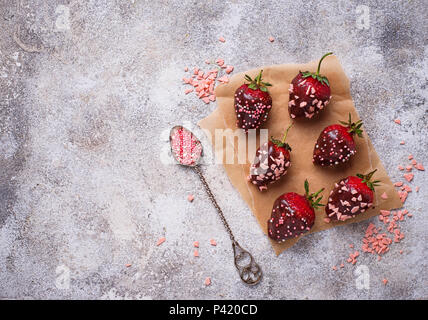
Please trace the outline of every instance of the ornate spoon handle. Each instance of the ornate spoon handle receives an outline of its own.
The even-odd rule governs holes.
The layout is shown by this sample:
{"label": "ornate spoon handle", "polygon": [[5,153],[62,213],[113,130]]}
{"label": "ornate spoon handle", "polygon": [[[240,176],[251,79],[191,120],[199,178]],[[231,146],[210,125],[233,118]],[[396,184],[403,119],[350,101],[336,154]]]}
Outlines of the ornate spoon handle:
{"label": "ornate spoon handle", "polygon": [[255,261],[251,254],[247,250],[243,249],[235,239],[230,227],[225,218],[223,213],[205,179],[199,167],[200,166],[193,166],[203,184],[208,195],[211,201],[217,210],[222,221],[227,231],[232,242],[232,246],[234,254],[234,262],[239,274],[242,281],[250,285],[255,285],[261,280],[262,276],[262,271],[259,265]]}

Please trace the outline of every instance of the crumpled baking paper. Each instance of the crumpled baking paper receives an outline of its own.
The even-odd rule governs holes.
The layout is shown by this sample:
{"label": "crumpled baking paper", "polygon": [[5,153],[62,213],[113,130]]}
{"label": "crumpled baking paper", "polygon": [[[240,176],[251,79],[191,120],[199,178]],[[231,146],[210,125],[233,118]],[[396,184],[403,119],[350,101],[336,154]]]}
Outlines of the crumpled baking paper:
{"label": "crumpled baking paper", "polygon": [[[216,148],[223,149],[224,158],[230,150],[234,155],[234,164],[223,164],[230,181],[239,192],[257,219],[263,231],[267,235],[267,222],[271,215],[272,206],[276,198],[287,192],[296,192],[304,195],[304,179],[309,179],[310,191],[314,192],[324,187],[324,197],[322,203],[326,204],[330,191],[336,182],[345,177],[359,173],[365,174],[377,168],[373,179],[381,181],[380,186],[376,187],[374,206],[366,212],[344,222],[324,222],[325,214],[324,207],[315,210],[316,214],[315,224],[309,233],[317,232],[338,226],[362,221],[379,214],[379,209],[388,210],[401,207],[402,203],[375,150],[366,132],[363,133],[363,138],[355,137],[357,152],[349,162],[339,167],[327,168],[313,165],[312,156],[314,145],[322,129],[341,120],[346,121],[350,112],[354,122],[360,119],[350,95],[350,83],[341,66],[336,56],[328,56],[323,62],[320,73],[328,77],[330,84],[332,98],[329,105],[318,115],[310,120],[302,119],[295,122],[287,137],[287,141],[293,149],[291,153],[291,165],[287,174],[278,181],[268,186],[268,191],[261,192],[245,178],[249,175],[250,166],[254,158],[254,154],[247,156],[244,148],[239,148],[239,140],[234,144],[226,142]],[[280,140],[283,135],[284,131],[292,122],[288,112],[289,84],[299,71],[315,71],[318,61],[313,61],[306,64],[292,64],[276,65],[255,69],[232,76],[229,83],[218,86],[215,91],[218,106],[216,110],[198,123],[201,128],[212,134],[211,141],[216,149],[214,134],[216,129],[227,129],[236,130],[236,117],[234,109],[234,91],[245,82],[243,75],[247,74],[254,78],[263,68],[263,82],[270,82],[273,86],[269,88],[273,103],[268,119],[261,127],[269,130],[269,134]],[[297,242],[300,237],[280,243],[271,240],[272,246],[277,255]],[[239,164],[237,160],[239,151],[245,153],[238,156],[245,156],[247,160],[245,164]],[[381,196],[385,192],[389,199],[383,200]],[[364,115],[365,119],[371,115]]]}

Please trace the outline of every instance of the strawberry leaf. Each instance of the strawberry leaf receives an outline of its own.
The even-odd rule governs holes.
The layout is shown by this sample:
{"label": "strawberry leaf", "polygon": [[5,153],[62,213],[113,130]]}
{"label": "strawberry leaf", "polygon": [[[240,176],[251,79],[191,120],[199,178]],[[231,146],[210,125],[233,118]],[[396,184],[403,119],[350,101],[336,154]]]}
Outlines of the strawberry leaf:
{"label": "strawberry leaf", "polygon": [[274,139],[272,135],[271,140],[271,142],[274,143],[277,147],[287,149],[285,150],[291,151],[292,151],[292,150],[288,143],[286,143],[280,140]]}
{"label": "strawberry leaf", "polygon": [[259,74],[254,78],[254,81],[250,76],[246,75],[244,76],[245,80],[249,82],[249,84],[248,86],[250,89],[257,90],[259,89],[264,92],[268,92],[267,86],[272,86],[270,83],[262,82],[262,76],[263,70],[261,70]]}
{"label": "strawberry leaf", "polygon": [[381,182],[380,180],[376,180],[372,182],[370,180],[375,172],[378,170],[376,169],[366,175],[361,174],[357,173],[356,176],[362,179],[362,183],[365,183],[370,189],[374,191],[374,188],[377,186],[379,186],[379,182]]}
{"label": "strawberry leaf", "polygon": [[356,121],[358,122],[353,123],[351,119],[351,115],[349,112],[349,118],[348,122],[340,121],[339,122],[350,129],[347,131],[351,134],[355,134],[359,137],[360,137],[361,139],[363,130],[361,129],[362,125],[363,124],[361,120]]}
{"label": "strawberry leaf", "polygon": [[249,88],[255,90],[259,89],[258,88],[256,84],[252,83],[248,85]]}

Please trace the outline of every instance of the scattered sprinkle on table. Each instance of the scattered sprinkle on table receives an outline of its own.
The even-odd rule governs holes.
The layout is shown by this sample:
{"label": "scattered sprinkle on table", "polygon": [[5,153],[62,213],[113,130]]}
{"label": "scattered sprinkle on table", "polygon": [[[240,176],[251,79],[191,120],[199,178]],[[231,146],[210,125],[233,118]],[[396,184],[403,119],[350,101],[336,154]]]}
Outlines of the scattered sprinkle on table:
{"label": "scattered sprinkle on table", "polygon": [[400,119],[396,119],[393,121],[397,124],[401,124],[401,120]]}
{"label": "scattered sprinkle on table", "polygon": [[388,282],[388,280],[387,279],[383,279],[382,281],[385,286]]}
{"label": "scattered sprinkle on table", "polygon": [[193,244],[193,245],[195,248],[199,248],[199,242],[198,241],[194,241]]}
{"label": "scattered sprinkle on table", "polygon": [[224,37],[222,36],[220,36],[219,39],[220,42],[224,43],[226,41]]}
{"label": "scattered sprinkle on table", "polygon": [[[221,84],[228,83],[229,79],[226,74],[230,74],[234,70],[233,66],[225,64],[224,59],[219,58],[214,61],[216,62],[211,62],[208,60],[205,61],[206,64],[214,64],[214,67],[210,70],[204,72],[199,68],[195,67],[191,75],[183,77],[182,80],[185,85],[190,85],[192,88],[185,89],[184,92],[186,95],[192,92],[195,92],[196,96],[200,99],[206,104],[216,101],[216,97],[214,91],[217,82]],[[226,73],[221,76],[219,73],[223,70]]]}
{"label": "scattered sprinkle on table", "polygon": [[270,42],[274,42],[275,39],[271,36],[270,35],[269,40]]}
{"label": "scattered sprinkle on table", "polygon": [[205,280],[204,284],[206,285],[204,286],[210,286],[211,284],[211,278],[209,277],[208,276]]}
{"label": "scattered sprinkle on table", "polygon": [[229,74],[232,72],[233,72],[234,68],[233,66],[228,65],[225,70],[226,73]]}
{"label": "scattered sprinkle on table", "polygon": [[191,194],[189,194],[187,198],[187,199],[189,202],[193,202],[194,198],[195,197]]}
{"label": "scattered sprinkle on table", "polygon": [[199,253],[197,249],[195,249],[194,252],[194,257],[199,257]]}
{"label": "scattered sprinkle on table", "polygon": [[125,267],[129,268],[130,266],[131,268],[131,264],[125,264]]}
{"label": "scattered sprinkle on table", "polygon": [[167,238],[163,237],[158,240],[156,245],[158,246],[162,244],[167,240],[165,239]]}
{"label": "scattered sprinkle on table", "polygon": [[411,182],[413,179],[414,178],[414,174],[408,173],[410,174],[404,174],[403,177],[409,182]]}
{"label": "scattered sprinkle on table", "polygon": [[214,246],[218,245],[217,244],[215,240],[213,239],[211,239],[209,240],[211,245]]}
{"label": "scattered sprinkle on table", "polygon": [[420,163],[417,163],[415,166],[416,169],[420,171],[425,171],[425,170],[424,166]]}

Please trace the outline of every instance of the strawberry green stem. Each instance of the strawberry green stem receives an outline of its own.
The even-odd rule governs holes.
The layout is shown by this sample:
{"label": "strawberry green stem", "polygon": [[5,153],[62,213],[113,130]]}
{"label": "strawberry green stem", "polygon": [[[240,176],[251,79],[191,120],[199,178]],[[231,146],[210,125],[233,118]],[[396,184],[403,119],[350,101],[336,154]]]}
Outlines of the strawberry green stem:
{"label": "strawberry green stem", "polygon": [[319,202],[321,201],[323,197],[324,196],[318,197],[318,196],[323,190],[324,192],[324,188],[320,189],[319,191],[315,193],[309,194],[309,184],[307,178],[304,183],[305,191],[305,196],[309,203],[312,208],[316,209],[321,206],[325,206]]}
{"label": "strawberry green stem", "polygon": [[365,175],[361,174],[356,174],[356,176],[362,179],[362,183],[364,183],[372,190],[374,190],[374,187],[378,186],[378,184],[380,181],[381,180],[371,181],[370,181],[373,175],[377,170],[378,169],[376,169],[371,172]]}
{"label": "strawberry green stem", "polygon": [[286,130],[283,137],[281,141],[283,143],[285,143],[286,138],[289,130],[292,126],[294,124],[291,124]]}
{"label": "strawberry green stem", "polygon": [[377,170],[376,168],[375,170],[374,170],[366,175],[365,176],[365,180],[370,181],[373,175]]}
{"label": "strawberry green stem", "polygon": [[332,52],[328,52],[330,53],[325,53],[327,54],[323,55],[319,62],[316,74],[318,77],[320,70],[320,68],[321,64],[325,57],[329,56],[330,55],[334,53]]}
{"label": "strawberry green stem", "polygon": [[261,82],[263,70],[261,70],[259,74],[256,78],[256,82],[259,87]]}

